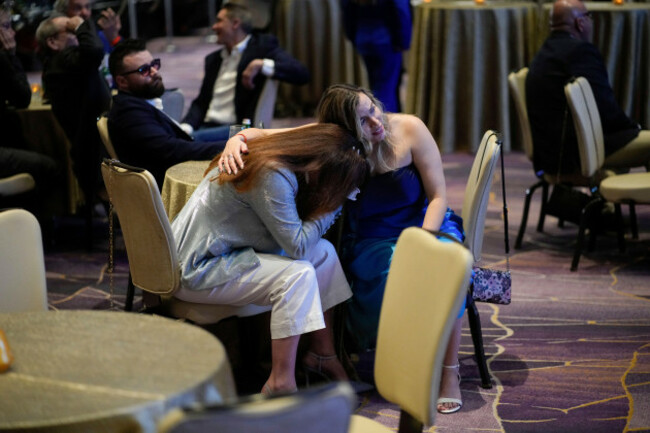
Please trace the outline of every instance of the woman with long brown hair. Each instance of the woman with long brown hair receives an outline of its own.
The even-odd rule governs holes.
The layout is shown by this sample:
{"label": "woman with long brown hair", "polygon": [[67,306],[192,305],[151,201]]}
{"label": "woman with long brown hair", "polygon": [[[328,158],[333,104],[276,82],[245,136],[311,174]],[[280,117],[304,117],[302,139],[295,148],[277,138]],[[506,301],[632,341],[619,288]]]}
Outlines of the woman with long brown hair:
{"label": "woman with long brown hair", "polygon": [[[347,196],[355,192],[366,176],[368,169],[358,140],[340,127],[329,124],[317,124],[248,140],[250,154],[243,156],[246,167],[232,174],[223,173],[218,165],[220,154],[215,157],[198,187],[172,224],[181,263],[181,288],[175,296],[189,302],[235,305],[271,305],[272,369],[262,392],[266,394],[296,390],[295,369],[297,347],[300,335],[309,333],[308,352],[303,361],[305,365],[323,370],[333,379],[346,380],[347,375],[335,355],[327,310],[349,298],[352,294],[333,246],[322,237],[333,222]],[[240,138],[246,140],[245,131]]]}

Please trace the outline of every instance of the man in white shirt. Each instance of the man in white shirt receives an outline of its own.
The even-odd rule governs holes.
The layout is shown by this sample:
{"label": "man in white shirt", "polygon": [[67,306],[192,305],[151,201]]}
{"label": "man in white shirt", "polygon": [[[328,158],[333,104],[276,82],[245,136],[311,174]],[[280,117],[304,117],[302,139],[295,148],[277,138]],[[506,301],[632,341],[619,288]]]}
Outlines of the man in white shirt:
{"label": "man in white shirt", "polygon": [[309,72],[306,67],[280,48],[276,36],[252,33],[252,18],[249,10],[242,5],[227,3],[217,14],[216,21],[212,28],[217,37],[217,43],[223,46],[205,58],[205,73],[199,95],[192,103],[182,125],[184,130],[200,141],[211,141],[228,139],[229,124],[241,123],[244,118],[253,119],[256,106],[266,79],[270,78],[294,84],[306,84],[309,80]]}

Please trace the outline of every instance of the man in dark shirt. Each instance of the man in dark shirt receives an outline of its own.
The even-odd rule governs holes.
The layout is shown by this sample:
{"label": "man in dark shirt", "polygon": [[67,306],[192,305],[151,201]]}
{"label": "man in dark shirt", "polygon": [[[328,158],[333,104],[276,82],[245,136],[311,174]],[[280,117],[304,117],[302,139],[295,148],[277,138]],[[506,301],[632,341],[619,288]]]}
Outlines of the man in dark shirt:
{"label": "man in dark shirt", "polygon": [[100,164],[103,150],[95,120],[110,107],[110,92],[106,83],[98,70],[103,57],[103,46],[91,21],[85,21],[79,16],[72,17],[56,16],[44,20],[38,27],[36,35],[41,51],[44,55],[44,64],[42,77],[46,100],[51,102],[53,112],[64,131],[71,144],[71,156],[74,172],[84,194],[87,206],[92,206],[96,194],[101,188]]}
{"label": "man in dark shirt", "polygon": [[154,59],[142,41],[130,39],[118,43],[109,57],[109,66],[119,93],[114,96],[112,105],[108,118],[108,132],[117,155],[122,162],[146,169],[152,173],[161,189],[166,170],[173,165],[188,160],[209,160],[223,150],[224,142],[195,142],[176,122],[163,112],[160,97],[165,90],[160,72],[161,64],[159,59]]}
{"label": "man in dark shirt", "polygon": [[[533,139],[535,169],[554,175],[559,171],[564,174],[580,172],[580,165],[576,135],[564,92],[564,86],[572,78],[581,76],[587,79],[593,91],[602,123],[606,158],[604,165],[609,168],[626,168],[638,166],[650,167],[650,131],[642,129],[625,114],[616,101],[602,56],[591,42],[592,34],[592,18],[581,0],[557,0],[553,6],[551,17],[551,33],[531,63],[526,82],[526,98]],[[564,145],[562,139],[564,125]]]}

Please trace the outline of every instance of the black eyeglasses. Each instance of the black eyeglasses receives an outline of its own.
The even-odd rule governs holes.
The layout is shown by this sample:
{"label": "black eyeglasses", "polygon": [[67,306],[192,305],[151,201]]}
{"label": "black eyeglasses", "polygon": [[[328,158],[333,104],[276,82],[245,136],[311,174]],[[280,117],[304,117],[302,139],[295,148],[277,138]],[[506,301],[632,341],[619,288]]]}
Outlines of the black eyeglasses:
{"label": "black eyeglasses", "polygon": [[161,60],[158,58],[152,60],[152,62],[148,64],[145,64],[134,70],[133,70],[119,74],[123,76],[128,75],[134,73],[138,73],[142,76],[149,76],[153,67],[156,71],[160,70],[161,66]]}

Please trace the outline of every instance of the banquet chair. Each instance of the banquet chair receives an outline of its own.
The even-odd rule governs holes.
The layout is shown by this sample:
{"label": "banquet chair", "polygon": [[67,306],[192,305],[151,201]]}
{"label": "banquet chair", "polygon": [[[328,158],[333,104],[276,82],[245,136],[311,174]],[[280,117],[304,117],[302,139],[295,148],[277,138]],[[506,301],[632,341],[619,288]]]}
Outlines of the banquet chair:
{"label": "banquet chair", "polygon": [[276,99],[279,85],[278,81],[273,79],[267,78],[257,103],[254,114],[253,123],[252,127],[258,127],[263,126],[265,129],[270,127],[273,119]]}
{"label": "banquet chair", "polygon": [[47,310],[47,296],[44,257],[40,226],[35,216],[23,209],[11,209],[0,212],[0,276],[0,313],[32,311],[42,311]]}
{"label": "banquet chair", "polygon": [[[398,239],[390,267],[380,314],[374,371],[375,381],[378,392],[386,400],[398,405],[400,409],[399,433],[422,432],[423,425],[433,425],[436,414],[436,405],[441,377],[443,360],[450,334],[463,298],[467,292],[473,259],[471,254],[461,243],[440,241],[431,233],[418,227],[411,227],[404,230]],[[366,417],[353,414],[349,432],[388,432],[392,430]],[[431,290],[431,281],[435,281],[435,290]]]}
{"label": "banquet chair", "polygon": [[264,397],[257,395],[246,397],[232,403],[207,407],[177,408],[168,413],[159,424],[158,433],[201,433],[210,431],[221,432],[244,432],[267,433],[299,432],[322,433],[344,433],[348,431],[351,415],[356,403],[356,396],[348,382],[333,382],[322,386],[301,390],[293,394]]}
{"label": "banquet chair", "polygon": [[[522,142],[525,154],[529,161],[533,162],[533,141],[532,136],[526,103],[526,98],[525,83],[529,68],[525,67],[516,72],[511,72],[508,76],[508,83],[513,99],[522,136]],[[541,187],[542,194],[540,212],[537,227],[537,232],[542,232],[545,220],[546,212],[546,203],[548,199],[549,184],[543,175],[543,171],[539,170],[534,173],[538,179],[536,183],[527,188],[525,192],[525,199],[521,222],[516,240],[514,246],[517,249],[521,248],[523,238],[527,224],[531,200],[535,190]]]}
{"label": "banquet chair", "polygon": [[184,95],[181,90],[176,88],[166,90],[161,97],[163,109],[163,112],[175,121],[179,122],[181,121],[185,104],[185,99]]}
{"label": "banquet chair", "polygon": [[104,160],[101,167],[102,174],[110,199],[119,219],[129,262],[130,276],[125,309],[130,309],[136,287],[151,295],[143,296],[146,306],[161,307],[165,313],[173,317],[185,319],[200,325],[214,324],[230,316],[247,317],[271,310],[269,306],[248,305],[240,308],[228,305],[202,304],[183,301],[173,296],[180,286],[180,264],[178,259],[176,246],[156,181],[148,171],[127,165],[115,160]]}
{"label": "banquet chair", "polygon": [[[485,221],[491,186],[501,149],[501,143],[496,132],[488,130],[484,135],[479,146],[467,181],[461,215],[466,236],[465,244],[473,255],[474,263],[478,263],[481,258]],[[481,376],[482,386],[486,388],[491,388],[491,381],[484,350],[479,313],[470,291],[467,295],[466,306],[471,333],[474,346],[477,365]]]}
{"label": "banquet chair", "polygon": [[8,177],[0,178],[0,208],[8,208],[12,207],[31,208],[35,200],[35,190],[36,184],[34,179],[30,173],[19,173]]}
{"label": "banquet chair", "polygon": [[590,180],[591,199],[582,211],[576,245],[571,266],[572,271],[577,270],[583,247],[585,232],[589,229],[593,244],[595,240],[595,235],[598,230],[597,221],[601,214],[602,205],[606,200],[615,203],[616,225],[620,253],[625,251],[624,229],[621,212],[621,203],[630,204],[630,219],[633,226],[633,236],[636,232],[635,203],[650,204],[650,172],[634,173],[608,176],[602,180],[599,173],[605,161],[604,139],[600,117],[594,96],[589,83],[584,77],[578,77],[565,85],[565,93],[570,111],[572,115],[577,138],[582,175]]}
{"label": "banquet chair", "polygon": [[101,140],[109,156],[113,159],[117,160],[118,158],[109,135],[107,123],[108,119],[106,115],[101,115],[97,120],[97,126]]}

